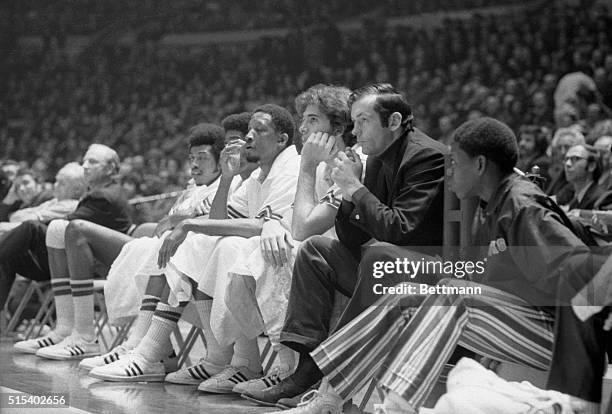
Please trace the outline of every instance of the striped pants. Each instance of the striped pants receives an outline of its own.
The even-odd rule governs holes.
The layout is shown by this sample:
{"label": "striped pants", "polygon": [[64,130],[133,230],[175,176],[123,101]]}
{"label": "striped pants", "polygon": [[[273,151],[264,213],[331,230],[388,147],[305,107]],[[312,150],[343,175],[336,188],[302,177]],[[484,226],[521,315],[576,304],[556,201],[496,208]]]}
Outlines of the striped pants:
{"label": "striped pants", "polygon": [[344,400],[349,398],[375,376],[382,386],[399,394],[410,403],[415,410],[424,403],[447,362],[457,345],[494,359],[526,365],[545,371],[551,361],[553,341],[553,317],[547,313],[532,307],[520,298],[494,288],[470,282],[455,279],[448,283],[457,286],[475,286],[483,288],[481,294],[466,295],[452,294],[438,294],[425,296],[411,295],[384,295],[378,302],[321,344],[311,355],[336,391]]}

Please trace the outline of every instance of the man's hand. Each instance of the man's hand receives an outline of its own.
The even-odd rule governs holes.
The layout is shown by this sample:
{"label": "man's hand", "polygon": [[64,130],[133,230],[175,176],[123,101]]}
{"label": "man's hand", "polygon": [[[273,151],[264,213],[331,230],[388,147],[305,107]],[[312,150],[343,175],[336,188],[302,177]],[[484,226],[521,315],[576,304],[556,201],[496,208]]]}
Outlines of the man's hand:
{"label": "man's hand", "polygon": [[273,266],[278,267],[283,266],[289,263],[292,254],[293,242],[290,232],[283,227],[278,220],[270,220],[263,223],[260,239],[260,245],[264,261]]}
{"label": "man's hand", "polygon": [[220,157],[220,161],[221,171],[223,176],[229,178],[233,177],[239,173],[240,169],[240,152],[242,147],[245,143],[245,141],[237,139],[234,139],[227,144],[221,152]]}
{"label": "man's hand", "polygon": [[326,133],[317,132],[310,135],[306,142],[305,142],[301,152],[302,162],[309,162],[317,165],[321,162],[328,160],[333,156],[334,145],[336,141],[335,137]]}
{"label": "man's hand", "polygon": [[178,224],[174,230],[165,238],[159,251],[158,262],[158,266],[160,269],[165,268],[171,258],[176,252],[176,251],[180,245],[185,239],[188,232],[184,228],[183,223]]}
{"label": "man's hand", "polygon": [[167,231],[170,230],[174,229],[176,225],[169,216],[166,216],[159,221],[154,231],[154,235],[159,238],[163,234]]}
{"label": "man's hand", "polygon": [[331,177],[334,182],[339,186],[342,191],[343,197],[350,200],[354,193],[363,186],[360,180],[363,170],[363,166],[359,157],[349,157],[346,153],[341,151],[335,159],[335,166],[332,170]]}

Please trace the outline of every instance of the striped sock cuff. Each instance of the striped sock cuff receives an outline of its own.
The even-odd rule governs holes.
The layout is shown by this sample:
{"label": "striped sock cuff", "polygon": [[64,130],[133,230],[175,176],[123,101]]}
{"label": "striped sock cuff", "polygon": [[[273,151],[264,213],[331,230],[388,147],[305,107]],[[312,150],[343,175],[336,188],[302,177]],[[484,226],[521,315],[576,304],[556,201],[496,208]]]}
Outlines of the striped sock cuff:
{"label": "striped sock cuff", "polygon": [[93,295],[93,279],[87,279],[85,280],[71,280],[70,285],[72,296],[75,297]]}
{"label": "striped sock cuff", "polygon": [[178,307],[172,307],[167,304],[159,302],[153,316],[155,318],[156,318],[172,322],[173,323],[177,323],[181,316],[183,310],[188,302],[181,302]]}
{"label": "striped sock cuff", "polygon": [[52,278],[51,281],[51,286],[54,296],[71,295],[70,282],[70,278]]}
{"label": "striped sock cuff", "polygon": [[160,297],[155,296],[151,295],[145,295],[141,303],[140,311],[147,311],[154,312],[160,300]]}

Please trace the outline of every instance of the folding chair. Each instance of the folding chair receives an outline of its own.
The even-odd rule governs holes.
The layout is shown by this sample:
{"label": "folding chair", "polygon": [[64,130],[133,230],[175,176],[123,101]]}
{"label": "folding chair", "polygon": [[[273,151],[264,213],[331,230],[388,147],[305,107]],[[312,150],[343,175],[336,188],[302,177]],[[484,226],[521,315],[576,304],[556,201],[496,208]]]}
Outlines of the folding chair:
{"label": "folding chair", "polygon": [[195,326],[191,327],[186,337],[183,340],[180,330],[177,325],[177,328],[174,333],[179,349],[177,353],[177,359],[178,368],[181,368],[185,363],[189,364],[189,355],[194,346],[199,337],[203,342],[206,347],[206,341],[203,334],[202,330]]}
{"label": "folding chair", "polygon": [[8,309],[8,305],[11,299],[14,298],[14,288],[12,289],[7,301],[3,310],[4,318],[3,318],[6,323],[5,329],[2,330],[3,336],[7,336],[16,329],[23,316],[23,314],[29,302],[35,295],[39,298],[41,305],[32,323],[25,332],[25,339],[30,339],[40,334],[44,325],[51,321],[54,308],[53,305],[53,296],[48,282],[40,282],[28,280],[29,284],[20,301],[15,311],[11,314]]}
{"label": "folding chair", "polygon": [[132,317],[126,322],[120,326],[115,327],[116,329],[116,333],[111,344],[109,349],[111,350],[118,346],[126,340],[129,332],[133,324],[137,317]]}

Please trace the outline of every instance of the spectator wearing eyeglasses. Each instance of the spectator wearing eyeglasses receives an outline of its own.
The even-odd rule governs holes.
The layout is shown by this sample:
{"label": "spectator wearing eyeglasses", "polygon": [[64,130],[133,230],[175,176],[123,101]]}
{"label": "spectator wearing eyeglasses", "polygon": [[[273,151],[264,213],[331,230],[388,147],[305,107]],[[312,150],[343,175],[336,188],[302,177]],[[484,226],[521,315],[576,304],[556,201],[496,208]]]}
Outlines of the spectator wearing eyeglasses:
{"label": "spectator wearing eyeglasses", "polygon": [[572,128],[561,128],[556,131],[551,142],[551,164],[548,172],[551,178],[551,182],[547,187],[546,193],[554,197],[559,205],[568,205],[573,197],[573,187],[569,184],[564,171],[564,158],[568,150],[573,146],[585,143],[584,135],[576,129]]}
{"label": "spectator wearing eyeglasses", "polygon": [[597,184],[599,178],[602,172],[602,164],[600,155],[598,151],[594,146],[583,144],[573,146],[569,149],[564,158],[564,170],[568,181],[572,186],[574,190],[574,196],[568,206],[570,210],[575,209],[593,209],[596,202],[604,192]]}

